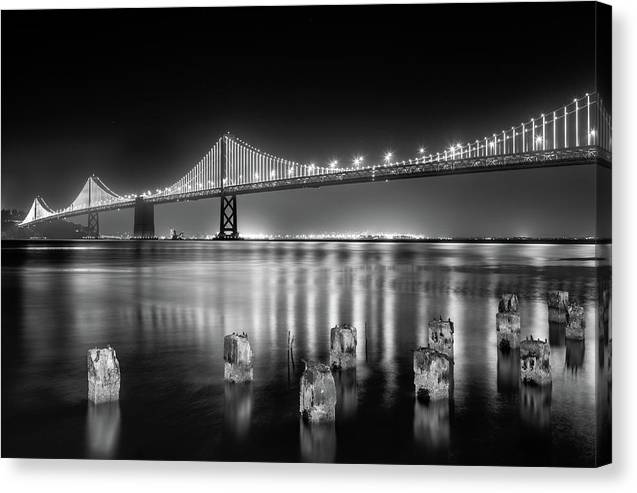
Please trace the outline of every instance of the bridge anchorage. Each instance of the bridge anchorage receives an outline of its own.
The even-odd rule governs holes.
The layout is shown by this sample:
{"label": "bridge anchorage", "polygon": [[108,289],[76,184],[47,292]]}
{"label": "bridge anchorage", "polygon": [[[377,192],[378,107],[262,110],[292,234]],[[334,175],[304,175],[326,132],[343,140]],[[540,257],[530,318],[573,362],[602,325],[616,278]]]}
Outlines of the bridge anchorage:
{"label": "bridge anchorage", "polygon": [[88,215],[89,237],[99,238],[99,212],[134,208],[133,238],[155,239],[154,206],[158,204],[213,198],[220,198],[219,229],[216,240],[239,239],[237,205],[237,195],[358,183],[384,182],[391,180],[471,173],[580,165],[612,167],[612,131],[611,118],[597,93],[591,93],[521,123],[474,140],[464,141],[426,155],[423,148],[416,157],[401,161],[393,160],[390,152],[383,159],[365,166],[359,157],[349,166],[339,167],[336,161],[323,165],[303,164],[269,154],[228,133],[222,135],[187,173],[171,185],[137,194],[120,195],[111,190],[95,175],[90,176],[73,202],[65,208],[54,210],[39,195],[35,198],[28,213],[20,226],[29,227],[53,220]]}

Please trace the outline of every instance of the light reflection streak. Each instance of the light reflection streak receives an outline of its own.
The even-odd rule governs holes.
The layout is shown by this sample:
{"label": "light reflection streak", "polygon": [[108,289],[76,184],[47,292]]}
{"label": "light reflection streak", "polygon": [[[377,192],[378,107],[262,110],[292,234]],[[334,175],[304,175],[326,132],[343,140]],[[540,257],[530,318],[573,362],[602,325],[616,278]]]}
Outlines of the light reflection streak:
{"label": "light reflection streak", "polygon": [[[364,285],[366,273],[361,267],[362,261],[357,262],[352,262],[357,266],[352,279],[351,293],[352,299],[352,310],[351,323],[357,330],[357,360],[364,359],[365,351],[364,345],[365,329],[365,302],[367,295]],[[360,258],[361,253],[357,251],[357,257]],[[361,345],[361,336],[364,342]]]}
{"label": "light reflection streak", "polygon": [[427,301],[425,285],[425,271],[419,271],[416,278],[416,282],[418,283],[418,288],[414,294],[415,298],[414,302],[416,307],[416,326],[417,340],[415,346],[423,347],[427,345],[427,325],[428,321],[427,316]]}
{"label": "light reflection streak", "polygon": [[[333,327],[339,323],[338,317],[339,312],[338,309],[339,300],[341,297],[341,290],[338,282],[336,269],[331,269],[327,268],[327,300],[328,326]],[[329,264],[336,265],[335,253],[331,251]]]}
{"label": "light reflection streak", "polygon": [[253,272],[251,278],[252,289],[251,290],[251,301],[250,305],[252,309],[252,325],[251,330],[256,333],[255,339],[261,340],[262,334],[262,323],[264,311],[263,292],[263,288],[265,280],[263,269],[263,267],[258,267]]}
{"label": "light reflection streak", "polygon": [[278,282],[280,274],[280,270],[273,264],[270,264],[268,268],[267,280],[268,284],[267,295],[269,299],[269,328],[270,344],[275,346],[275,342],[277,337],[277,333],[279,333],[281,328],[278,326],[277,311],[277,304],[279,292],[278,287]]}
{"label": "light reflection streak", "polygon": [[396,279],[396,271],[393,267],[393,259],[390,252],[383,254],[383,259],[381,263],[384,273],[384,278],[382,288],[383,321],[382,325],[383,355],[383,365],[385,369],[386,381],[384,392],[384,400],[387,406],[391,405],[391,402],[398,388],[397,373],[396,348],[396,300],[394,288]]}
{"label": "light reflection streak", "polygon": [[[296,306],[297,280],[298,270],[290,267],[286,271],[286,312],[287,330],[289,330],[291,334],[296,334]],[[293,255],[293,250],[290,250],[290,254]]]}
{"label": "light reflection streak", "polygon": [[[316,314],[317,287],[316,282],[316,272],[315,268],[311,267],[304,270],[307,272],[306,291],[306,328],[307,332],[306,343],[306,354],[311,359],[316,359],[318,354],[317,341],[318,337],[317,333]],[[323,333],[328,334],[327,327]],[[329,341],[329,335],[327,337]]]}

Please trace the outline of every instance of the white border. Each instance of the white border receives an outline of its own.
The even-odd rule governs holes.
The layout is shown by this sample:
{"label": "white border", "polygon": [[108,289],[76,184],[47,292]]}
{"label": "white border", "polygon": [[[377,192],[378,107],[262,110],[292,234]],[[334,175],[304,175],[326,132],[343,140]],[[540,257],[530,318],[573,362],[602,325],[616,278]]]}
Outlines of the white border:
{"label": "white border", "polygon": [[[635,291],[637,243],[635,228],[637,205],[637,97],[637,2],[633,0],[614,0],[609,2],[613,7],[613,114],[614,118],[613,209],[613,322],[614,326],[613,363],[613,426],[614,462],[611,466],[595,470],[545,468],[537,469],[481,467],[331,465],[114,461],[32,460],[0,459],[0,488],[4,491],[68,492],[72,491],[117,493],[130,491],[185,492],[197,489],[235,493],[249,490],[261,493],[292,491],[299,493],[347,491],[385,492],[390,491],[463,492],[502,491],[529,492],[563,490],[582,492],[637,491],[637,476],[634,458],[637,441],[635,419],[637,387],[634,379],[637,342],[634,305],[637,298]],[[0,8],[6,9],[237,5],[231,1],[102,0],[80,1],[56,0],[0,0]],[[372,1],[306,1],[242,1],[241,5],[365,3],[397,3]]]}

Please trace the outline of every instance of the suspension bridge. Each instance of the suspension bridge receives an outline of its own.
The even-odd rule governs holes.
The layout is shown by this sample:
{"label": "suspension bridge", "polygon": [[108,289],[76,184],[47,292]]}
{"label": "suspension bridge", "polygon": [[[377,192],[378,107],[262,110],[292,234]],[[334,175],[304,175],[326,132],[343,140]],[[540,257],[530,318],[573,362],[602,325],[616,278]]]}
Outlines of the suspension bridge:
{"label": "suspension bridge", "polygon": [[372,182],[455,174],[548,167],[596,164],[610,168],[612,159],[611,118],[598,94],[591,93],[527,121],[472,141],[452,145],[435,153],[428,153],[423,149],[410,160],[394,161],[390,152],[376,163],[367,165],[360,156],[345,167],[334,161],[321,166],[311,163],[303,164],[267,153],[228,133],[220,137],[185,175],[170,185],[137,194],[120,195],[112,190],[97,176],[89,176],[79,194],[67,207],[52,209],[40,195],[36,197],[20,227],[30,226],[53,220],[88,215],[89,236],[99,238],[99,212],[134,208],[134,238],[154,238],[154,206],[158,204],[220,197],[219,239],[238,239],[237,196],[243,194],[344,184]]}

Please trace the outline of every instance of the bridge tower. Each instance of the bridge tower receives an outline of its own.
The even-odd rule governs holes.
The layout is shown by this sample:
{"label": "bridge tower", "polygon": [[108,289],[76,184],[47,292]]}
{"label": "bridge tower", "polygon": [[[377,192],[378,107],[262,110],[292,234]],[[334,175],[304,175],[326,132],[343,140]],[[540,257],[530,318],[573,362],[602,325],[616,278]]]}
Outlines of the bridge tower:
{"label": "bridge tower", "polygon": [[[95,239],[99,239],[99,217],[98,212],[94,211],[88,212],[88,237]],[[92,190],[94,182],[93,178],[94,176],[93,174],[90,178],[88,189],[88,205],[90,209],[92,202]]]}
{"label": "bridge tower", "polygon": [[230,137],[228,133],[222,137],[220,142],[221,148],[220,157],[221,155],[221,191],[220,214],[220,228],[216,239],[227,240],[239,239],[239,235],[237,225],[237,205],[236,194],[232,194],[226,195],[224,188],[227,174],[227,141]]}
{"label": "bridge tower", "polygon": [[95,239],[99,239],[99,216],[97,212],[91,211],[88,215],[88,237]]}
{"label": "bridge tower", "polygon": [[154,204],[146,202],[143,197],[138,197],[135,199],[134,214],[134,239],[155,239],[154,211]]}

